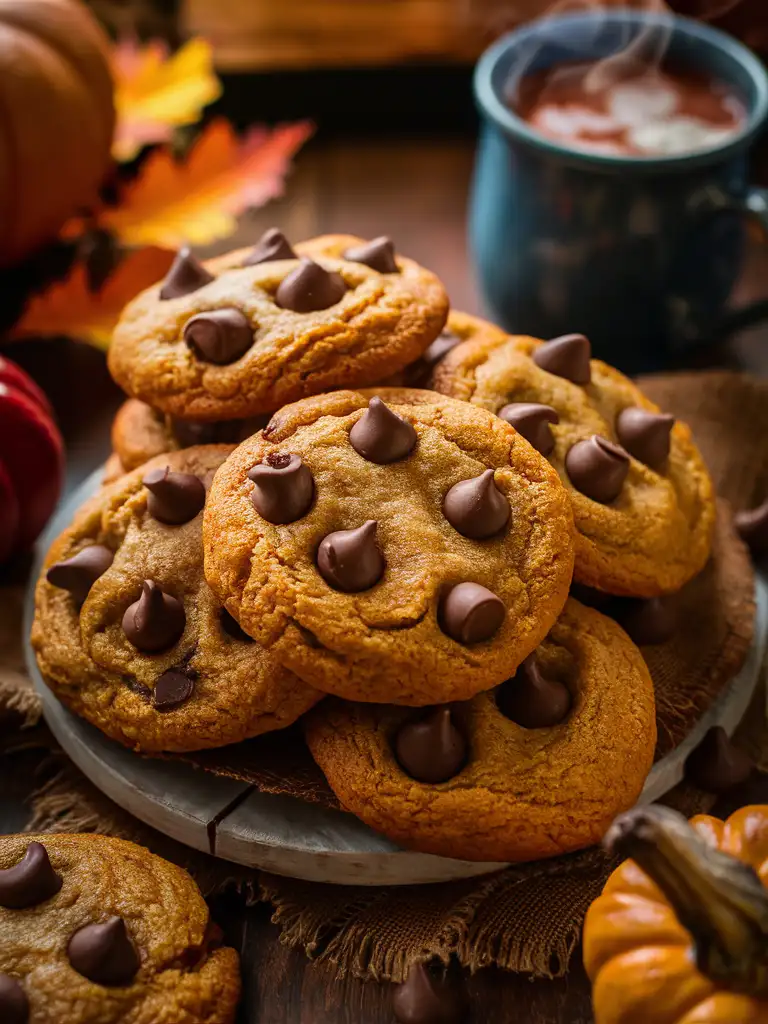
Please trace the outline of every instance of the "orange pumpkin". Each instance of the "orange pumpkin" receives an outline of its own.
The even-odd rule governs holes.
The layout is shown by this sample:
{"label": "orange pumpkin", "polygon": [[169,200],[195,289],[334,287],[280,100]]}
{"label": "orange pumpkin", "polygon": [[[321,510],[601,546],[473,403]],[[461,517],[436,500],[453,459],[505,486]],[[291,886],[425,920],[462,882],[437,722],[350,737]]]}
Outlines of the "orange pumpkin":
{"label": "orange pumpkin", "polygon": [[632,856],[611,875],[602,893],[589,908],[584,927],[584,961],[592,983],[595,1024],[767,1024],[768,1012],[768,806],[747,806],[724,821],[708,816],[697,816],[689,822],[668,808],[653,806],[634,809],[615,821],[606,837],[607,848]]}
{"label": "orange pumpkin", "polygon": [[11,265],[54,236],[65,220],[79,208],[93,202],[110,165],[110,148],[115,119],[112,82],[109,68],[106,37],[80,0],[0,0],[0,266]]}

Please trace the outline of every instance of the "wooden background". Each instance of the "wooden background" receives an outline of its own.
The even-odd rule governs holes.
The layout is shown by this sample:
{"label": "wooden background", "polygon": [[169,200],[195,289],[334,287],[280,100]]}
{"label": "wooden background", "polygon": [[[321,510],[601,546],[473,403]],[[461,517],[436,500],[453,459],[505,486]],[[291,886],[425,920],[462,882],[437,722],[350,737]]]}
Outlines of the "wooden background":
{"label": "wooden background", "polygon": [[282,0],[183,0],[179,16],[182,33],[200,34],[211,40],[218,66],[225,71],[240,71],[376,65],[388,65],[408,61],[464,62],[474,60],[489,42],[522,23],[548,13],[573,12],[595,7],[629,6],[655,12],[670,9],[711,20],[735,32],[759,50],[768,45],[768,3],[764,0],[669,0],[584,0],[576,4],[573,0]]}
{"label": "wooden background", "polygon": [[[598,6],[630,6],[654,10],[665,9],[665,0],[562,0],[85,0],[113,35],[161,36],[175,43],[188,34],[201,34],[213,40],[220,71],[254,71],[383,65],[414,61],[465,62],[473,60],[488,42],[522,22],[546,13]],[[763,0],[669,0],[669,7],[680,13],[705,18],[733,32],[758,51],[768,52],[768,4]]]}

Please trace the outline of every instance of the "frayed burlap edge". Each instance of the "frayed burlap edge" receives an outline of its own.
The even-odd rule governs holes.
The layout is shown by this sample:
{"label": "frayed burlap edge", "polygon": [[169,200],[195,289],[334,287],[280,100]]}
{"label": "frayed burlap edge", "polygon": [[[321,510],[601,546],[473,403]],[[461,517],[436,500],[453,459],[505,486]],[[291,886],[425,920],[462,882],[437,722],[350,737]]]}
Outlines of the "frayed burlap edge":
{"label": "frayed burlap edge", "polygon": [[26,672],[24,661],[22,620],[23,616],[24,585],[13,584],[0,585],[0,733],[21,729],[28,729],[38,724],[42,714],[42,702]]}
{"label": "frayed burlap edge", "polygon": [[42,714],[42,705],[40,697],[31,687],[27,678],[19,674],[3,671],[0,675],[0,733],[7,730],[30,729],[40,722]]}
{"label": "frayed burlap edge", "polygon": [[[505,870],[490,877],[440,885],[378,889],[309,886],[276,876],[262,875],[260,881],[263,898],[274,906],[273,921],[281,927],[281,941],[289,947],[301,949],[309,958],[332,968],[339,979],[349,974],[365,980],[401,982],[413,963],[437,960],[447,965],[453,956],[472,973],[491,965],[539,977],[553,978],[563,976],[580,937],[582,921],[590,902],[599,894],[612,864],[600,850],[592,849],[567,859]],[[537,931],[508,927],[504,919],[511,903]],[[579,892],[573,892],[575,875]]]}

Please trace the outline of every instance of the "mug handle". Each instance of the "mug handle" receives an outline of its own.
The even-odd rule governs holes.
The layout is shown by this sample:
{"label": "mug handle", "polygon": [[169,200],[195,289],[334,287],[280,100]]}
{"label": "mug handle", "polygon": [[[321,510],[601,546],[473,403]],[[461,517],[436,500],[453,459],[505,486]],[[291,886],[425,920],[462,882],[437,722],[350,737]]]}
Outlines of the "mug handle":
{"label": "mug handle", "polygon": [[[743,196],[735,196],[716,187],[708,187],[694,197],[691,212],[696,216],[712,216],[724,212],[740,214],[757,224],[762,230],[764,244],[768,245],[768,189],[757,186],[749,186]],[[768,319],[768,298],[758,300],[738,309],[726,312],[714,326],[712,333],[713,339],[723,339],[734,333],[756,325]]]}

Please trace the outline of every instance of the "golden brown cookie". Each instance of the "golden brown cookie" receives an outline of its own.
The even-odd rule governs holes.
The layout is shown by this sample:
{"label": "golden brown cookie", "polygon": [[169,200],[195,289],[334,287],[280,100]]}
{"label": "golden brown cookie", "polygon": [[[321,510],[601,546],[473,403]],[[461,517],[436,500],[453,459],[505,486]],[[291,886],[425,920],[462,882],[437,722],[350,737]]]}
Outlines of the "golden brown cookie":
{"label": "golden brown cookie", "polygon": [[568,498],[550,465],[505,423],[487,412],[424,390],[381,389],[358,392],[337,392],[303,401],[278,412],[264,431],[242,444],[216,474],[205,515],[206,578],[233,616],[279,660],[317,688],[346,698],[420,705],[467,697],[502,682],[544,637],[565,603],[572,571],[573,529]]}
{"label": "golden brown cookie", "polygon": [[195,882],[187,872],[131,842],[91,833],[0,836],[0,1019],[7,1024],[44,1024],[232,1024],[240,994],[239,962],[236,950],[221,946],[221,935]]}
{"label": "golden brown cookie", "polygon": [[42,675],[60,700],[116,741],[141,751],[187,751],[217,747],[289,725],[320,697],[240,630],[207,586],[203,577],[202,510],[206,487],[232,448],[212,445],[163,455],[104,489],[82,509],[49,551],[38,586],[32,640]]}
{"label": "golden brown cookie", "polygon": [[544,643],[499,690],[480,694],[469,701],[416,714],[391,706],[326,701],[303,720],[310,750],[344,808],[406,848],[450,857],[493,862],[520,862],[563,854],[598,842],[615,815],[635,804],[653,761],[656,733],[653,686],[642,655],[614,622],[571,599]]}
{"label": "golden brown cookie", "polygon": [[403,386],[415,388],[428,388],[433,374],[437,366],[451,350],[463,342],[471,340],[499,343],[507,337],[507,333],[486,320],[455,310],[451,310],[445,328],[420,357],[401,371],[382,382],[380,386]]}
{"label": "golden brown cookie", "polygon": [[525,435],[555,466],[571,497],[577,531],[575,577],[577,582],[618,595],[652,597],[678,590],[702,569],[709,556],[715,516],[712,482],[687,425],[663,414],[625,375],[590,356],[589,342],[583,336],[573,335],[547,342],[517,336],[501,342],[471,341],[453,349],[435,370],[434,389],[499,414]]}
{"label": "golden brown cookie", "polygon": [[114,379],[131,395],[172,416],[210,421],[238,419],[272,412],[286,403],[333,388],[369,384],[389,376],[417,358],[439,334],[447,317],[448,299],[436,276],[405,257],[381,261],[381,252],[371,255],[360,238],[327,235],[272,254],[264,262],[263,239],[256,251],[242,249],[200,265],[187,250],[181,252],[165,281],[143,292],[125,308],[109,350],[109,366]]}
{"label": "golden brown cookie", "polygon": [[266,416],[249,419],[213,422],[179,420],[156,411],[146,404],[135,399],[128,399],[119,409],[113,422],[111,435],[114,452],[119,459],[124,471],[130,471],[164,452],[177,451],[194,445],[209,444],[237,444],[264,426],[268,420]]}

